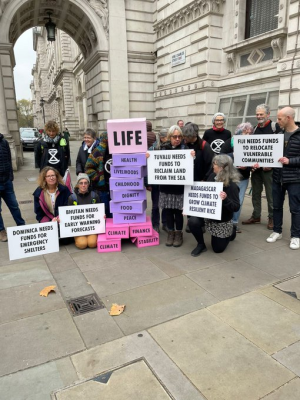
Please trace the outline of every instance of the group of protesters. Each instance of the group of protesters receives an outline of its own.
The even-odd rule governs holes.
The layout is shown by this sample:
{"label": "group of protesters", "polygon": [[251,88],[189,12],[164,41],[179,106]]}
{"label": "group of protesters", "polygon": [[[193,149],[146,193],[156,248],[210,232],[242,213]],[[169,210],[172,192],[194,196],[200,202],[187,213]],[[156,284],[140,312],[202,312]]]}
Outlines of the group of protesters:
{"label": "group of protesters", "polygon": [[[282,164],[282,168],[260,167],[257,163],[251,166],[234,166],[234,141],[230,131],[225,129],[226,117],[221,111],[212,117],[212,128],[206,130],[201,139],[198,125],[192,122],[177,121],[176,125],[162,129],[156,135],[152,130],[152,123],[147,120],[148,158],[153,150],[189,150],[194,164],[194,181],[223,182],[223,189],[219,194],[222,204],[221,220],[187,216],[186,232],[192,233],[196,240],[196,246],[190,254],[195,257],[207,250],[204,240],[204,231],[211,234],[211,246],[214,252],[221,254],[240,231],[239,218],[244,198],[250,178],[251,182],[253,213],[249,219],[242,221],[242,225],[260,224],[261,220],[261,196],[264,185],[268,206],[268,219],[267,228],[273,231],[266,241],[272,243],[282,238],[283,207],[285,192],[288,191],[290,210],[292,218],[290,249],[299,249],[300,227],[300,129],[295,122],[295,111],[288,106],[278,111],[277,123],[270,121],[270,109],[265,103],[256,107],[257,124],[254,128],[248,121],[237,126],[234,135],[266,134],[284,134],[284,154],[278,161]],[[56,122],[50,120],[45,126],[43,139],[38,142],[35,151],[35,163],[40,169],[38,187],[34,192],[34,209],[38,222],[59,221],[58,209],[62,206],[104,203],[106,216],[110,218],[109,201],[109,165],[111,161],[108,145],[107,133],[102,133],[99,139],[94,129],[86,129],[76,160],[76,187],[72,190],[67,177],[70,161],[70,153],[69,142],[59,132],[59,128]],[[180,247],[183,243],[183,232],[184,220],[183,209],[184,185],[162,184],[149,186],[146,181],[146,188],[151,190],[152,206],[151,217],[154,230],[160,232],[160,219],[162,219],[162,229],[167,232],[166,247]],[[8,161],[6,166],[1,166],[0,184],[1,196],[8,206],[18,226],[25,224],[13,191],[12,183],[13,179],[9,147],[4,137],[0,133],[0,157]],[[79,248],[96,247],[97,235],[90,235],[75,238],[75,245]],[[7,241],[7,237],[0,209],[0,241]],[[7,186],[8,181],[12,186]]]}

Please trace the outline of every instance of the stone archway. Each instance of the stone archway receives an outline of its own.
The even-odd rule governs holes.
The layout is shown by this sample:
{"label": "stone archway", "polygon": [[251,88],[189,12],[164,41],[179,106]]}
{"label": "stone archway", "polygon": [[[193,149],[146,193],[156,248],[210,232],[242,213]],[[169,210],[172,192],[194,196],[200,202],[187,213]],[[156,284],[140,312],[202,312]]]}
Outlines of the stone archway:
{"label": "stone archway", "polygon": [[[105,121],[109,118],[129,118],[127,49],[126,34],[125,0],[0,0],[0,132],[4,134],[9,141],[12,151],[14,170],[22,161],[22,150],[20,142],[17,119],[15,91],[13,77],[13,70],[15,63],[13,47],[19,36],[28,29],[35,27],[43,27],[48,16],[48,10],[51,10],[51,19],[61,31],[69,35],[79,47],[83,55],[84,61],[82,66],[86,79],[86,101],[88,108],[88,123],[97,116],[99,129],[104,128]],[[55,93],[41,94],[46,100],[52,96],[59,106],[62,102],[60,93],[55,91]],[[63,72],[63,65],[60,71],[59,67],[53,76],[59,86],[59,77]],[[106,107],[97,99],[102,98],[101,91],[106,91]],[[117,62],[124,66],[122,76],[117,71],[118,67]],[[109,35],[109,26],[115,26],[114,35]],[[98,93],[92,85],[95,80],[100,83],[97,87]],[[43,84],[43,79],[49,71],[44,71],[44,77],[40,77]],[[66,88],[61,85],[63,94],[67,92]],[[101,82],[105,82],[106,86],[101,87]],[[76,96],[76,91],[70,94]],[[38,98],[35,103],[39,104]],[[107,75],[104,79],[102,75]]]}

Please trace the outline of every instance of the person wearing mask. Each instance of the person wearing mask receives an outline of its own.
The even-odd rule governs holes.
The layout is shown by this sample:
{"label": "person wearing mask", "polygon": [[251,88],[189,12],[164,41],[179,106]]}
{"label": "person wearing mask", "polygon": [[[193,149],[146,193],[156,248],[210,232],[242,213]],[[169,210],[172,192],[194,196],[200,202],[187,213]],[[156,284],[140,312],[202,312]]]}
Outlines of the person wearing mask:
{"label": "person wearing mask", "polygon": [[[268,210],[268,216],[267,229],[273,230],[273,201],[272,192],[273,172],[271,167],[262,167],[261,169],[257,163],[252,170],[251,176],[252,192],[252,201],[253,209],[251,217],[249,219],[242,221],[243,225],[257,224],[261,222],[261,212],[262,204],[261,197],[264,185],[267,200]],[[270,116],[270,107],[265,104],[261,104],[256,107],[256,116],[258,124],[254,129],[253,134],[272,134],[281,132],[281,129],[279,125],[271,121]]]}
{"label": "person wearing mask", "polygon": [[[233,165],[233,161],[228,155],[222,154],[214,157],[213,162],[213,172],[209,177],[207,181],[210,182],[223,182],[223,191],[221,191],[219,195],[222,200],[222,211],[221,220],[205,219],[205,225],[206,229],[211,235],[211,244],[212,248],[215,253],[221,253],[225,250],[229,243],[229,242],[234,240],[236,236],[236,230],[232,222],[233,213],[238,211],[240,206],[239,199],[239,189],[237,185],[240,179],[240,175]],[[201,226],[201,218],[192,216],[189,220],[189,224],[191,232],[194,236],[197,242],[197,246],[192,250],[191,254],[193,257],[197,257],[202,253],[207,251]]]}
{"label": "person wearing mask", "polygon": [[0,133],[0,242],[7,242],[7,235],[4,224],[1,207],[2,199],[6,203],[17,226],[25,225],[25,221],[22,217],[21,213],[16,197],[14,190],[13,182],[14,178],[12,164],[11,153],[9,145],[3,134]]}
{"label": "person wearing mask", "polygon": [[45,134],[43,139],[37,143],[35,154],[35,165],[41,170],[47,166],[50,166],[56,169],[63,178],[68,167],[70,159],[70,149],[68,144],[65,138],[61,137],[59,133],[59,129],[58,124],[54,121],[48,121],[45,126]]}
{"label": "person wearing mask", "polygon": [[203,139],[204,140],[209,143],[211,149],[215,154],[219,154],[221,150],[221,148],[223,144],[227,139],[231,138],[231,132],[228,130],[224,128],[224,126],[226,122],[226,118],[224,114],[219,112],[215,114],[214,115],[212,119],[213,126],[209,129],[204,132]]}
{"label": "person wearing mask", "polygon": [[[77,182],[74,189],[74,193],[69,196],[68,203],[69,206],[73,205],[77,206],[100,203],[100,200],[96,192],[92,191],[90,187],[90,180],[87,174],[83,173],[80,173],[77,178]],[[75,244],[77,248],[81,249],[90,248],[97,248],[97,240],[98,234],[89,234],[91,235],[80,236],[74,237]]]}
{"label": "person wearing mask", "polygon": [[[241,231],[238,225],[240,215],[245,195],[248,186],[251,169],[251,167],[237,167],[237,168],[241,175],[241,179],[239,183],[238,181],[239,191],[240,209],[236,212],[234,212],[233,217],[233,223],[236,228],[236,232],[240,233]],[[246,122],[238,125],[235,131],[235,135],[249,135],[253,133],[253,127],[250,122]],[[233,137],[231,139],[227,139],[227,141],[223,144],[221,149],[221,153],[226,154],[234,160],[234,150],[233,146],[234,142]]]}
{"label": "person wearing mask", "polygon": [[61,176],[57,170],[49,166],[43,168],[39,175],[38,180],[38,188],[33,192],[34,200],[34,211],[36,215],[36,218],[39,223],[54,221],[59,221],[59,217],[58,208],[62,206],[66,206],[68,203],[68,199],[71,193],[65,185]]}
{"label": "person wearing mask", "polygon": [[76,161],[76,175],[80,174],[85,172],[85,167],[87,160],[89,156],[92,152],[98,145],[99,144],[99,140],[96,133],[93,129],[87,128],[84,133],[83,141],[81,146],[79,149]]}

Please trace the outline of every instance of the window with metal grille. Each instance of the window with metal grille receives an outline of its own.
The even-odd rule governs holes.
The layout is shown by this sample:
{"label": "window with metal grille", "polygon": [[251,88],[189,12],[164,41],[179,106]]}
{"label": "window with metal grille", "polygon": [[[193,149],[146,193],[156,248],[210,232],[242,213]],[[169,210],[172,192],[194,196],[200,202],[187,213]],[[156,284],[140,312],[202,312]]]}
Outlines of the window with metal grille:
{"label": "window with metal grille", "polygon": [[246,11],[246,26],[245,39],[250,38],[273,30],[278,28],[279,0],[247,0]]}

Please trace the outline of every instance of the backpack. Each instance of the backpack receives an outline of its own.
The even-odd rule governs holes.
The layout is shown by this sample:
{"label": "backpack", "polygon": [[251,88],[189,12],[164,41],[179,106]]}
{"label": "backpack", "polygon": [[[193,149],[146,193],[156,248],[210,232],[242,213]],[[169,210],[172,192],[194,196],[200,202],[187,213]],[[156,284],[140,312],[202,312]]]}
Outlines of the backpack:
{"label": "backpack", "polygon": [[[95,192],[93,191],[91,191],[91,204],[95,204],[97,200],[96,196],[97,196]],[[75,192],[71,194],[72,203],[76,205],[77,205],[77,195]]]}

